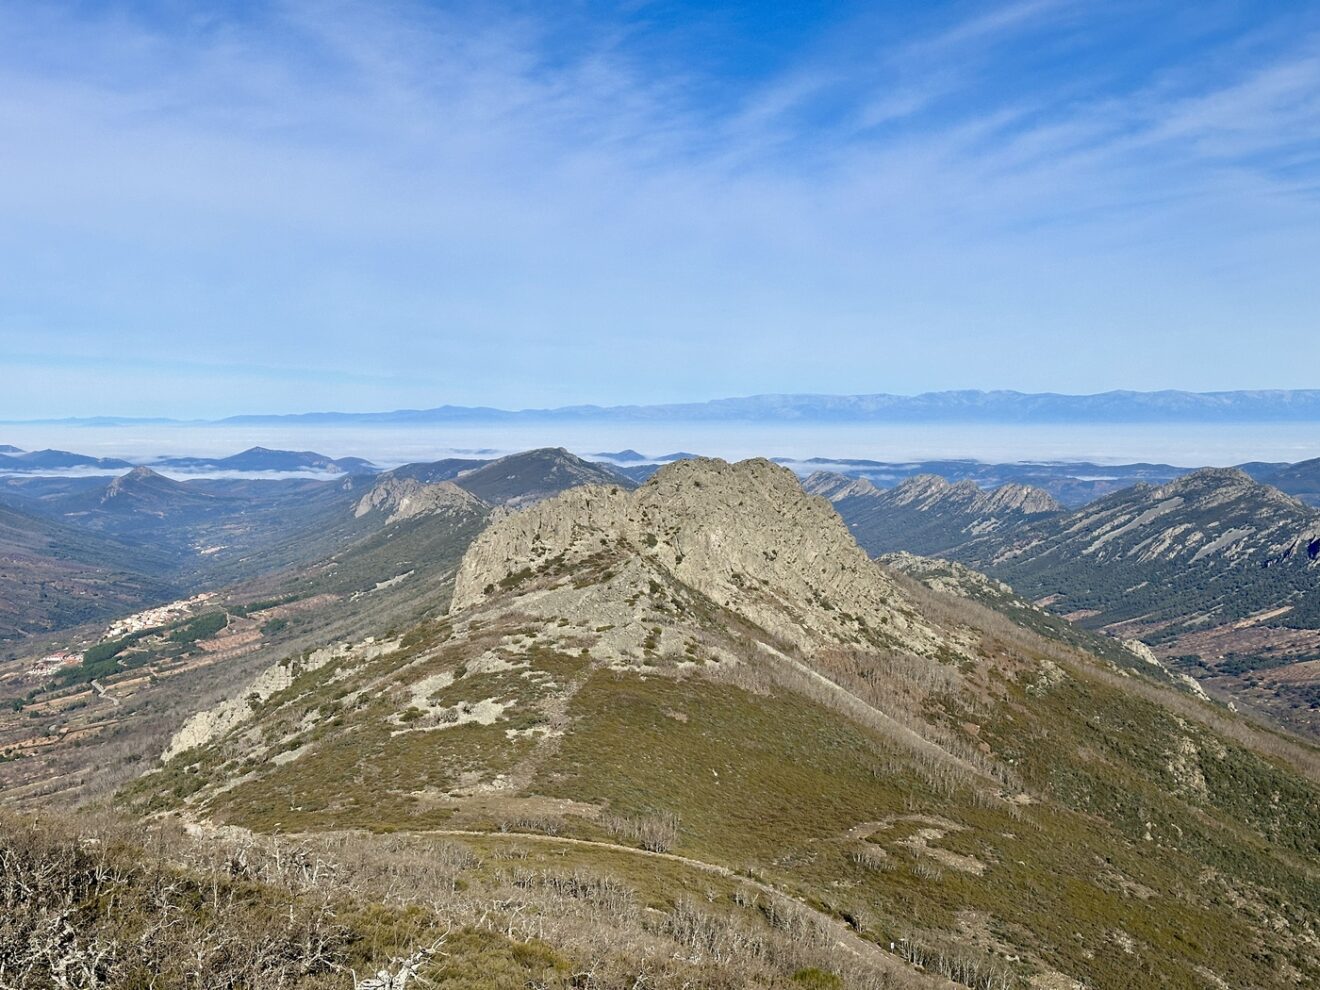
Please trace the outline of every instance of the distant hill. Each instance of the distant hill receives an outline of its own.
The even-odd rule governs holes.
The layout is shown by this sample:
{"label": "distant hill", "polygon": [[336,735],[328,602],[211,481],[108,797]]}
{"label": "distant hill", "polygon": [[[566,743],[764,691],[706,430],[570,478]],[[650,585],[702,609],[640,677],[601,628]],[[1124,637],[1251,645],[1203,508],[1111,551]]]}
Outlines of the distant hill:
{"label": "distant hill", "polygon": [[586,461],[562,448],[544,448],[516,454],[491,462],[455,478],[456,484],[491,505],[520,505],[546,498],[571,488],[591,484],[619,485],[624,488],[636,487],[634,482],[607,466]]}
{"label": "distant hill", "polygon": [[284,451],[255,446],[237,454],[221,458],[187,457],[168,457],[152,462],[152,467],[180,470],[207,470],[261,472],[287,472],[312,470],[351,473],[373,473],[380,470],[369,461],[358,457],[333,458],[311,451]]}
{"label": "distant hill", "polygon": [[62,470],[76,468],[125,469],[134,467],[129,461],[113,458],[101,458],[78,454],[66,451],[46,449],[32,452],[6,453],[0,451],[0,470],[32,472],[47,470]]}
{"label": "distant hill", "polygon": [[138,466],[122,476],[116,478],[98,492],[76,494],[66,499],[59,507],[65,517],[80,517],[80,524],[97,526],[100,517],[115,517],[119,519],[144,516],[159,520],[225,512],[226,498],[195,490],[182,483],[169,479],[147,467]]}
{"label": "distant hill", "polygon": [[[376,487],[388,486],[391,481],[411,481],[426,485],[450,481],[489,505],[522,505],[548,497],[573,487],[586,484],[616,484],[631,488],[636,484],[625,473],[628,469],[608,464],[590,462],[562,448],[543,448],[513,454],[494,460],[451,458],[434,462],[406,464],[382,473]],[[398,487],[398,491],[415,491],[410,488]],[[382,494],[381,502],[389,500]]]}
{"label": "distant hill", "polygon": [[650,460],[652,459],[630,448],[621,451],[613,452],[597,452],[589,456],[602,458],[611,461],[616,461],[622,463],[636,463]]}
{"label": "distant hill", "polygon": [[1258,479],[1296,497],[1314,506],[1320,505],[1320,457],[1288,465],[1276,465],[1274,470],[1263,473]]}
{"label": "distant hill", "polygon": [[491,463],[491,459],[457,458],[448,458],[433,462],[411,463],[389,470],[388,474],[395,477],[415,480],[424,483],[431,483],[452,480],[462,473],[467,472]]}

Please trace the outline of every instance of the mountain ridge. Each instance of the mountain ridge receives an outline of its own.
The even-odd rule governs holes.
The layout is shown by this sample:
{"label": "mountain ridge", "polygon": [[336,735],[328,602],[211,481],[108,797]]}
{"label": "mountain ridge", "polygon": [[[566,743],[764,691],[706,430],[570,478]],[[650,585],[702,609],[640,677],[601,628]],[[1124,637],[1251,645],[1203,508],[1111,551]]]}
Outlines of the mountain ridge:
{"label": "mountain ridge", "polygon": [[[282,423],[378,423],[576,421],[604,420],[627,421],[677,420],[681,421],[852,422],[988,421],[1003,422],[1157,422],[1238,421],[1249,422],[1320,422],[1320,390],[1288,389],[1196,392],[1176,390],[1147,391],[1117,390],[1091,394],[1031,393],[1008,390],[950,390],[908,395],[882,393],[855,395],[784,393],[651,405],[579,405],[538,409],[506,410],[488,406],[445,405],[432,408],[360,413],[334,412],[235,415],[207,422],[235,425]],[[124,424],[174,422],[157,418],[104,417],[4,422]]]}
{"label": "mountain ridge", "polygon": [[1064,506],[1042,489],[1010,482],[986,491],[969,479],[951,483],[938,475],[918,475],[905,479],[893,488],[879,489],[866,480],[818,470],[802,481],[804,490],[827,498],[843,516],[858,543],[873,556],[902,550],[929,557],[992,534],[1015,531],[1029,521],[1064,513]]}
{"label": "mountain ridge", "polygon": [[[805,494],[791,473],[766,461],[726,462],[680,461],[635,490],[584,485],[496,517],[462,554],[448,613],[359,642],[337,641],[287,657],[175,740],[167,759],[128,788],[122,799],[146,813],[178,815],[194,829],[237,835],[359,836],[395,847],[437,837],[478,847],[497,875],[466,869],[462,882],[484,892],[488,883],[553,884],[594,891],[601,875],[640,893],[658,935],[688,945],[694,918],[728,917],[744,931],[764,932],[766,898],[807,908],[814,923],[833,923],[815,986],[928,986],[935,973],[971,986],[1131,988],[1134,972],[1151,985],[1292,987],[1320,973],[1314,954],[1319,765],[1306,747],[1276,740],[1227,713],[1145,676],[1140,657],[1112,665],[1072,641],[1033,631],[990,609],[933,591],[868,560],[826,500]],[[861,957],[840,947],[839,922],[870,947]]]}

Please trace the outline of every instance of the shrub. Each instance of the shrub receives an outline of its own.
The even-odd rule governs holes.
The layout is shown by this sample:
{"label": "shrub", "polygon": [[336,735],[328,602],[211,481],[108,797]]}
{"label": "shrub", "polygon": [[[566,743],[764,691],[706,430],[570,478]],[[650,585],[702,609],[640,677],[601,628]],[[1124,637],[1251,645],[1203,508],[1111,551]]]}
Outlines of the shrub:
{"label": "shrub", "polygon": [[669,811],[657,814],[637,817],[611,816],[602,822],[611,835],[637,844],[647,851],[663,853],[668,852],[677,845],[680,832],[680,819]]}

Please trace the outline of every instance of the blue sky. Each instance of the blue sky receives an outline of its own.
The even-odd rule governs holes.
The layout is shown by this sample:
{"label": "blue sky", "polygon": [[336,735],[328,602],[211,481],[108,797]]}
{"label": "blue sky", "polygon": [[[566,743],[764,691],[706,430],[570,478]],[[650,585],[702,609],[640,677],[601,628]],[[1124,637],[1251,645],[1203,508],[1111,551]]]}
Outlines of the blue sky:
{"label": "blue sky", "polygon": [[636,1],[623,4],[162,3],[4,3],[0,20],[0,418],[103,414],[193,416],[330,409],[676,401],[775,391],[907,393],[965,387],[1086,392],[1117,388],[1315,387],[1320,352],[1320,4],[1117,2],[683,4]]}

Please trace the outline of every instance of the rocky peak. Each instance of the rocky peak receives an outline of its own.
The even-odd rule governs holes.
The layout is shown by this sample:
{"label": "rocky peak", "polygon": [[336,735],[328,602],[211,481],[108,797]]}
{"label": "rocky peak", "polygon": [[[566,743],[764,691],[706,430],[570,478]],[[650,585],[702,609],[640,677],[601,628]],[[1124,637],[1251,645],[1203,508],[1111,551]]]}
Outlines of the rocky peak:
{"label": "rocky peak", "polygon": [[102,500],[112,499],[127,493],[132,487],[143,484],[171,484],[168,479],[145,466],[137,466],[124,475],[114,478],[106,488]]}
{"label": "rocky peak", "polygon": [[1044,490],[1031,486],[1018,483],[1008,483],[983,494],[983,506],[986,511],[996,513],[1009,511],[1029,515],[1064,511],[1064,507],[1054,497]]}
{"label": "rocky peak", "polygon": [[730,464],[721,460],[701,458],[666,465],[635,492],[600,486],[578,488],[493,522],[468,550],[455,580],[454,612],[482,603],[515,575],[535,569],[542,561],[558,561],[565,570],[605,548],[677,580],[789,642],[805,642],[824,636],[835,641],[856,642],[862,623],[919,649],[934,636],[917,623],[896,583],[864,554],[826,499],[805,495],[794,473],[763,458]]}
{"label": "rocky peak", "polygon": [[1150,497],[1156,500],[1178,498],[1202,508],[1210,508],[1245,499],[1258,501],[1262,507],[1277,507],[1309,511],[1305,504],[1273,487],[1255,480],[1238,468],[1202,468],[1182,476],[1152,491]]}
{"label": "rocky peak", "polygon": [[881,491],[873,483],[864,478],[854,478],[834,472],[826,471],[816,471],[802,481],[802,488],[806,493],[827,498],[830,502],[837,502],[848,497],[865,497],[879,495]]}
{"label": "rocky peak", "polygon": [[1257,484],[1249,475],[1237,468],[1218,468],[1209,467],[1191,471],[1158,488],[1159,492],[1178,493],[1230,486],[1240,488],[1251,487]]}
{"label": "rocky peak", "polygon": [[[954,486],[941,476],[930,474],[914,475],[901,482],[889,493],[892,504],[923,509],[946,501],[954,491]],[[965,502],[965,496],[958,499]]]}

